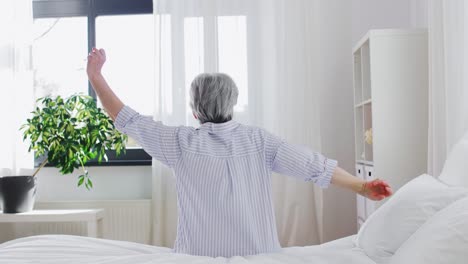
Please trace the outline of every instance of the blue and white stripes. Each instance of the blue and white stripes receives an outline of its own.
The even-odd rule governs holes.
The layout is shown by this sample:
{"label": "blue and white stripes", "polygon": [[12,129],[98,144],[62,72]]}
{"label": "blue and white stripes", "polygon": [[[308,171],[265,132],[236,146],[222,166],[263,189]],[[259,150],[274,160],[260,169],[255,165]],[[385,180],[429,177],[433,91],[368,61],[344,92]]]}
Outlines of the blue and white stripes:
{"label": "blue and white stripes", "polygon": [[140,115],[126,105],[117,116],[115,124],[118,129],[136,140],[149,154],[174,170],[178,199],[178,225],[177,236],[174,248],[174,252],[196,255],[229,257],[239,255],[249,255],[280,250],[277,233],[271,191],[271,172],[276,172],[296,177],[306,181],[312,181],[323,188],[328,186],[337,162],[321,155],[306,148],[289,144],[262,129],[243,125],[233,121],[219,124],[205,123],[198,129],[187,127],[168,127],[159,122],[153,121],[152,117]]}

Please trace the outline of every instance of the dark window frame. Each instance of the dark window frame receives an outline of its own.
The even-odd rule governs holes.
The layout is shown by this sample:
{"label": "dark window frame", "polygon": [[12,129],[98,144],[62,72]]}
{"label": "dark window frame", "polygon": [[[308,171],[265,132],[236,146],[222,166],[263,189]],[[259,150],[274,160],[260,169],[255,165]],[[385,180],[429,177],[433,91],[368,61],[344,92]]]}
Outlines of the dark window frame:
{"label": "dark window frame", "polygon": [[[44,18],[73,17],[81,16],[88,18],[88,53],[96,43],[96,19],[98,16],[109,15],[153,14],[153,5],[152,0],[33,0],[33,19]],[[98,163],[96,159],[86,163],[86,166],[147,166],[152,164],[152,157],[142,149],[127,148],[126,152],[117,157],[115,150],[108,150],[106,154],[108,158],[107,162]],[[97,100],[96,94],[88,81],[88,94]],[[35,159],[35,166],[39,166],[45,157],[39,157]],[[50,163],[45,166],[53,166]]]}

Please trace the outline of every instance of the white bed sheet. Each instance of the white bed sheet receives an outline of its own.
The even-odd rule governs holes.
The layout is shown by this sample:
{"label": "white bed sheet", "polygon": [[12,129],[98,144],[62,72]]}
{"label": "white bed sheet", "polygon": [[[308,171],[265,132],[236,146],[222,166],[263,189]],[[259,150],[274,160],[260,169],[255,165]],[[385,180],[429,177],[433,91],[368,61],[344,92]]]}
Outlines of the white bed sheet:
{"label": "white bed sheet", "polygon": [[11,264],[22,263],[48,263],[52,264],[59,263],[72,264],[76,263],[123,264],[144,264],[167,263],[181,264],[192,263],[268,263],[274,264],[281,263],[300,264],[298,263],[329,264],[375,264],[363,251],[355,247],[353,242],[354,236],[347,237],[317,246],[283,248],[280,252],[242,257],[222,258],[203,257],[172,253],[170,248],[158,247],[135,243],[66,235],[44,235],[21,238],[0,244],[0,263]]}

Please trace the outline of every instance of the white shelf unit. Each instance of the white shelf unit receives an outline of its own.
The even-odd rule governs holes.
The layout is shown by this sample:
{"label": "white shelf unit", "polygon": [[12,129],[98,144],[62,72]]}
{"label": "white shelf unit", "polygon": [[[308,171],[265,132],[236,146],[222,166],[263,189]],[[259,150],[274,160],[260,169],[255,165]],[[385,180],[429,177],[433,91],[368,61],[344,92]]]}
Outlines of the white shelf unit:
{"label": "white shelf unit", "polygon": [[[379,178],[388,182],[395,191],[411,179],[427,171],[428,98],[428,42],[426,30],[383,29],[369,31],[357,44],[353,50],[354,67],[353,72],[354,79],[355,155],[357,176],[367,180]],[[384,202],[375,202],[358,197],[357,201],[358,219],[358,229],[371,213]],[[372,129],[372,145],[365,142],[365,131]]]}

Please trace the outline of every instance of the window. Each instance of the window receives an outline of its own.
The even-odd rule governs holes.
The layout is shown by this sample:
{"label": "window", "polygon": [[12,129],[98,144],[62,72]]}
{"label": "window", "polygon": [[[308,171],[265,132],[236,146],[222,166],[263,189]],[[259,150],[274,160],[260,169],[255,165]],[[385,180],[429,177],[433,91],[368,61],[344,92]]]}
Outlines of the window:
{"label": "window", "polygon": [[[96,22],[96,39],[97,47],[106,47],[106,53],[109,58],[109,62],[103,69],[103,73],[115,92],[120,96],[125,99],[125,102],[141,114],[148,115],[152,115],[154,110],[153,104],[154,100],[154,34],[153,25],[154,23],[152,14],[144,14],[142,15],[128,15],[106,16],[97,17]],[[134,149],[140,147],[135,140],[129,137],[127,144],[127,149]]]}
{"label": "window", "polygon": [[[35,39],[32,55],[35,76],[35,96],[39,97],[49,94],[66,96],[78,92],[87,92],[92,96],[97,98],[87,80],[85,71],[87,54],[93,46],[105,47],[108,55],[108,62],[103,70],[107,80],[118,94],[125,98],[126,102],[142,114],[152,115],[153,111],[155,76],[154,54],[155,50],[154,22],[152,0],[33,0]],[[160,56],[159,80],[163,87],[175,87],[172,91],[163,88],[161,106],[168,115],[179,121],[180,114],[186,115],[187,125],[198,126],[197,121],[193,119],[189,103],[189,91],[191,82],[198,73],[219,71],[229,74],[235,81],[239,89],[239,95],[234,118],[243,122],[249,122],[249,101],[247,51],[247,18],[244,10],[221,10],[217,16],[194,12],[175,17],[168,13],[160,14],[157,18],[160,23],[160,33],[162,37],[159,47],[161,51]],[[151,165],[151,157],[142,150],[135,141],[129,139],[127,146],[127,154],[117,158],[112,150],[107,153],[110,162],[101,165]],[[87,165],[98,165],[92,162]]]}
{"label": "window", "polygon": [[[197,17],[189,17],[184,19],[184,43],[185,65],[185,76],[186,100],[186,105],[189,105],[190,98],[189,93],[192,80],[200,73],[204,71],[204,27],[203,18]],[[187,107],[187,115],[189,118],[192,114],[191,108]]]}
{"label": "window", "polygon": [[129,15],[107,16],[96,17],[96,39],[97,47],[106,47],[106,52],[109,56],[109,63],[103,68],[103,72],[115,92],[126,100],[126,103],[130,105],[142,114],[149,115],[153,115],[154,87],[154,33],[153,26],[154,22],[152,13],[142,15]]}
{"label": "window", "polygon": [[34,22],[34,42],[32,54],[33,54],[32,60],[34,77],[34,88],[35,98],[39,98],[48,95],[57,95],[68,96],[78,92],[87,93],[88,87],[88,82],[85,71],[86,61],[83,54],[87,54],[87,19],[83,17],[71,17],[69,18],[50,18],[36,19]]}
{"label": "window", "polygon": [[[189,94],[190,84],[194,77],[200,73],[206,71],[210,72],[214,69],[221,72],[227,73],[233,78],[239,89],[239,96],[237,104],[235,107],[236,117],[242,116],[247,112],[248,102],[247,54],[247,33],[246,16],[238,15],[240,16],[218,16],[215,27],[212,23],[205,23],[205,19],[214,19],[203,17],[188,17],[184,18],[184,57],[185,69],[186,105],[189,105]],[[206,34],[212,34],[217,41],[214,45],[217,49],[216,58],[212,59],[214,65],[207,65],[210,63],[205,63],[205,55],[213,56],[213,52],[209,50],[209,48],[204,41]],[[169,31],[170,23],[164,21],[168,20],[167,16],[162,19],[163,30]],[[191,111],[188,107],[187,114],[191,116]],[[171,35],[163,35],[169,39]],[[163,48],[164,52],[168,50]]]}
{"label": "window", "polygon": [[239,90],[239,96],[237,104],[234,109],[237,113],[246,111],[248,104],[247,64],[246,30],[246,16],[222,16],[218,18],[218,57],[219,71],[229,73],[236,83]]}
{"label": "window", "polygon": [[[48,95],[55,95],[68,96],[79,91],[97,98],[89,83],[85,72],[87,55],[92,47],[96,46],[105,47],[111,61],[125,61],[125,63],[108,63],[103,69],[107,79],[118,94],[126,98],[126,102],[143,114],[152,114],[154,93],[154,67],[153,63],[154,41],[152,0],[33,0],[34,28],[34,38],[32,56],[34,75],[34,94],[36,98]],[[101,166],[130,165],[151,165],[151,157],[138,146],[135,141],[129,139],[127,146],[127,153],[117,157],[114,151],[106,152],[110,162],[100,164]],[[88,166],[98,165],[96,161],[87,162]],[[36,165],[42,161],[38,157]]]}

